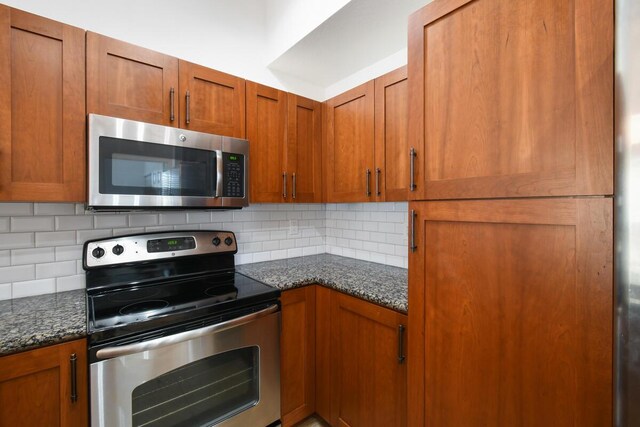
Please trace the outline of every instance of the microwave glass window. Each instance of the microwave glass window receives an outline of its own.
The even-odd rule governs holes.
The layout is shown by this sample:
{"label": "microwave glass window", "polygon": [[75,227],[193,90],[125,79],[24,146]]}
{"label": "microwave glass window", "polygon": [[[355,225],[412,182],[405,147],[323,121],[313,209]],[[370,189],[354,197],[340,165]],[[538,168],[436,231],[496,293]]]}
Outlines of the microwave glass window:
{"label": "microwave glass window", "polygon": [[175,195],[205,197],[214,197],[216,185],[216,154],[212,151],[104,137],[100,137],[100,181],[100,194],[154,195]]}

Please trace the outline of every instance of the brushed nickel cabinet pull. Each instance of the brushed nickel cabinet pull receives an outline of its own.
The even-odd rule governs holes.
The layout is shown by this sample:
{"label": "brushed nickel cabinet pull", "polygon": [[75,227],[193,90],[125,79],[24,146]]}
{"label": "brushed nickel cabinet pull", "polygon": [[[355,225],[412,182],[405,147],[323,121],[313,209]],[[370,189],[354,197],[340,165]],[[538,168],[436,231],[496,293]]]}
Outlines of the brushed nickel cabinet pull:
{"label": "brushed nickel cabinet pull", "polygon": [[398,363],[401,364],[405,361],[406,357],[404,354],[404,338],[405,326],[401,324],[399,325],[398,326]]}
{"label": "brushed nickel cabinet pull", "polygon": [[410,156],[410,190],[411,192],[415,191],[416,187],[415,180],[415,164],[416,152],[414,148],[412,147],[409,154]]}
{"label": "brushed nickel cabinet pull", "polygon": [[292,198],[295,199],[296,199],[296,190],[297,178],[296,173],[293,173],[292,176]]}
{"label": "brushed nickel cabinet pull", "polygon": [[413,253],[417,250],[416,242],[415,227],[416,214],[415,210],[411,210],[411,239],[410,248]]}
{"label": "brushed nickel cabinet pull", "polygon": [[71,394],[70,398],[72,403],[76,403],[78,399],[77,388],[77,357],[76,353],[72,353],[70,357],[71,384]]}
{"label": "brushed nickel cabinet pull", "polygon": [[370,177],[371,173],[370,169],[366,169],[366,196],[369,197],[371,196],[370,185]]}
{"label": "brushed nickel cabinet pull", "polygon": [[285,172],[284,171],[282,175],[283,179],[283,198],[287,199],[287,173]]}
{"label": "brushed nickel cabinet pull", "polygon": [[187,89],[185,96],[186,106],[186,112],[185,116],[186,124],[189,124],[190,122],[190,93]]}
{"label": "brushed nickel cabinet pull", "polygon": [[171,87],[170,90],[170,121],[174,122],[175,118],[175,91],[173,87]]}

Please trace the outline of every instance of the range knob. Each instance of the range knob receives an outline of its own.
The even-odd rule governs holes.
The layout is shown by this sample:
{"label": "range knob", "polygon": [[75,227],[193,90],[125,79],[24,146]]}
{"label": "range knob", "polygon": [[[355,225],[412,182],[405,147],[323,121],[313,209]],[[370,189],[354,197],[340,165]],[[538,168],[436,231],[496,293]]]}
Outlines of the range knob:
{"label": "range knob", "polygon": [[123,246],[119,245],[115,245],[112,250],[113,254],[117,255],[121,255],[124,251],[124,250]]}
{"label": "range knob", "polygon": [[104,249],[100,247],[96,247],[92,252],[92,256],[95,258],[101,258],[105,253]]}
{"label": "range knob", "polygon": [[219,246],[221,242],[220,238],[216,236],[212,240],[212,244],[217,247],[218,246]]}
{"label": "range knob", "polygon": [[227,246],[229,246],[233,243],[233,239],[230,237],[226,237],[224,241]]}

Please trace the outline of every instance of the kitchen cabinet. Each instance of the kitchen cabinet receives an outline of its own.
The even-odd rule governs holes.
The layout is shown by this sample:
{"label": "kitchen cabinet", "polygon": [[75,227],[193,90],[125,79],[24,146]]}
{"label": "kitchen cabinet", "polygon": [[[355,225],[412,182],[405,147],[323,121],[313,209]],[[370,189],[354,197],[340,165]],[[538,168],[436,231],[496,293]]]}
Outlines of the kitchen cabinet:
{"label": "kitchen cabinet", "polygon": [[252,203],[269,202],[280,203],[288,200],[291,194],[287,191],[286,154],[286,130],[287,108],[287,96],[286,92],[252,82],[246,82],[247,129],[247,137],[249,141],[250,155],[250,199]]}
{"label": "kitchen cabinet", "polygon": [[313,414],[315,409],[315,285],[284,291],[281,297],[282,318],[281,351],[281,418],[283,426],[291,426]]}
{"label": "kitchen cabinet", "polygon": [[84,30],[0,5],[0,83],[4,89],[0,102],[0,201],[59,201],[80,202],[85,200],[85,64]]}
{"label": "kitchen cabinet", "polygon": [[245,138],[245,80],[238,77],[185,61],[179,60],[180,98],[180,127],[187,129],[239,138]]}
{"label": "kitchen cabinet", "polygon": [[613,194],[613,2],[594,0],[559,1],[439,0],[431,3],[410,16],[408,54],[409,98],[409,140],[417,152],[416,191],[411,193],[412,199],[456,199]]}
{"label": "kitchen cabinet", "polygon": [[289,201],[303,203],[317,203],[322,202],[322,103],[313,100],[289,93],[288,100],[286,152],[287,158],[287,175],[290,176],[291,194]]}
{"label": "kitchen cabinet", "polygon": [[86,339],[78,340],[6,356],[0,358],[0,426],[59,426],[72,427],[88,425],[88,402]]}
{"label": "kitchen cabinet", "polygon": [[533,199],[411,202],[409,212],[415,212],[414,249],[409,256],[409,283],[410,319],[409,344],[409,425],[514,425],[595,426],[612,425],[613,284],[612,257],[612,198],[545,198]]}
{"label": "kitchen cabinet", "polygon": [[245,137],[245,83],[243,79],[134,45],[87,31],[87,108],[89,113],[111,116],[240,138]]}
{"label": "kitchen cabinet", "polygon": [[163,125],[178,126],[179,120],[176,101],[179,92],[178,69],[178,59],[170,56],[91,32],[87,32],[87,112]]}
{"label": "kitchen cabinet", "polygon": [[408,87],[406,66],[393,71],[375,79],[375,161],[376,167],[374,173],[375,177],[374,194],[378,201],[405,201],[409,199],[410,176],[410,165],[412,161],[407,135],[408,127]]}
{"label": "kitchen cabinet", "polygon": [[406,426],[406,368],[404,338],[404,330],[407,324],[407,317],[392,310],[337,292],[333,292],[331,328],[332,341],[331,350],[333,359],[332,374],[332,421],[334,426]]}
{"label": "kitchen cabinet", "polygon": [[373,80],[326,101],[326,110],[325,164],[325,178],[326,196],[327,202],[363,202],[376,200],[376,195],[372,187],[376,168],[374,161],[374,113],[375,109],[374,98],[374,82]]}
{"label": "kitchen cabinet", "polygon": [[331,406],[332,392],[332,378],[331,374],[332,356],[331,340],[332,336],[331,324],[332,312],[331,308],[332,294],[335,292],[328,288],[316,285],[316,322],[315,326],[316,342],[316,356],[315,401],[316,414],[328,422],[332,419],[332,410]]}

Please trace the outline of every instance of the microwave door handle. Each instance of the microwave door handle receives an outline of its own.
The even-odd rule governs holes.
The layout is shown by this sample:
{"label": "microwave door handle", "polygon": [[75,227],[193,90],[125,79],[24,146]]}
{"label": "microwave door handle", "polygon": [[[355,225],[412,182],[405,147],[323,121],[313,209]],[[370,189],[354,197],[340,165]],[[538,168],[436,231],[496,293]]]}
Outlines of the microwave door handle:
{"label": "microwave door handle", "polygon": [[216,156],[216,176],[215,197],[217,198],[222,196],[223,188],[223,179],[224,173],[223,166],[224,168],[223,159],[223,154],[222,150],[215,150]]}
{"label": "microwave door handle", "polygon": [[119,357],[151,350],[182,342],[194,339],[243,325],[278,311],[279,307],[276,303],[264,309],[244,316],[220,323],[193,330],[180,333],[143,342],[114,347],[109,347],[97,350],[96,355],[96,359],[106,359]]}

